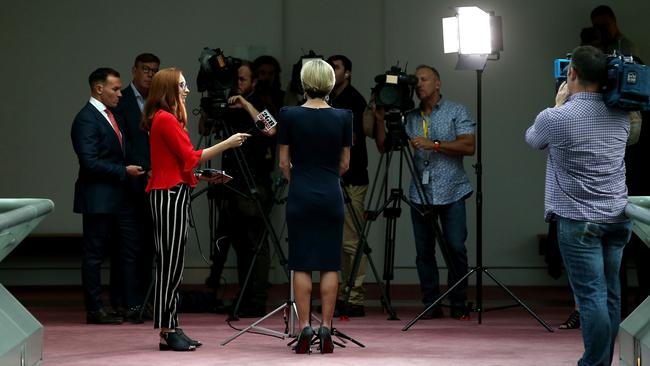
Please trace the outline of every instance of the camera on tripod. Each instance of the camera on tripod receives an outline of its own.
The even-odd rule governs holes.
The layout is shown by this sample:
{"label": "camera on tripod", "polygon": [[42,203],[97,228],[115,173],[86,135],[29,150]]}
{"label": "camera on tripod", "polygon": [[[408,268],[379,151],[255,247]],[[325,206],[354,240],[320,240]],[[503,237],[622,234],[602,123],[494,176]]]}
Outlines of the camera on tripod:
{"label": "camera on tripod", "polygon": [[417,78],[413,75],[409,75],[396,65],[391,67],[388,71],[375,77],[376,85],[374,89],[376,107],[384,110],[384,119],[386,123],[387,137],[385,149],[389,150],[394,149],[398,149],[408,139],[402,121],[402,117],[407,111],[412,110],[415,106],[413,99],[414,87],[417,83]]}
{"label": "camera on tripod", "polygon": [[377,107],[383,107],[386,112],[391,111],[395,111],[404,112],[414,108],[413,95],[414,87],[417,83],[417,78],[413,75],[409,75],[401,70],[400,66],[392,66],[388,71],[375,77],[375,81],[377,84],[375,88],[376,97],[375,102]]}
{"label": "camera on tripod", "polygon": [[[645,65],[637,63],[632,56],[626,56],[614,54],[607,56],[607,72],[602,87],[603,98],[606,105],[628,111],[646,111],[650,110],[650,69]],[[556,59],[554,62],[554,74],[556,81],[558,87],[567,78],[568,68],[570,65],[570,54],[564,59]]]}
{"label": "camera on tripod", "polygon": [[200,106],[202,110],[206,112],[209,119],[217,119],[221,118],[228,107],[228,98],[232,89],[236,84],[238,76],[238,70],[242,63],[241,59],[225,56],[223,52],[220,48],[212,49],[205,47],[199,56],[200,68],[197,79],[197,88],[200,93],[207,92],[207,96],[201,98]]}

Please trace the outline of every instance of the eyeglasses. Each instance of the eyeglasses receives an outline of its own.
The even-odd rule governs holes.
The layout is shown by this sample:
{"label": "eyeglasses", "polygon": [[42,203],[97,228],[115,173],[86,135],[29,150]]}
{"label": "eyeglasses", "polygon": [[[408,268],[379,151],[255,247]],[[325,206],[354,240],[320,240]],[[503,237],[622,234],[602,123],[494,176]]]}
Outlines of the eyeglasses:
{"label": "eyeglasses", "polygon": [[148,74],[149,73],[155,74],[160,70],[157,68],[149,68],[148,66],[144,65],[143,64],[142,69],[143,72]]}
{"label": "eyeglasses", "polygon": [[189,90],[188,85],[185,81],[179,83],[179,86],[181,90]]}

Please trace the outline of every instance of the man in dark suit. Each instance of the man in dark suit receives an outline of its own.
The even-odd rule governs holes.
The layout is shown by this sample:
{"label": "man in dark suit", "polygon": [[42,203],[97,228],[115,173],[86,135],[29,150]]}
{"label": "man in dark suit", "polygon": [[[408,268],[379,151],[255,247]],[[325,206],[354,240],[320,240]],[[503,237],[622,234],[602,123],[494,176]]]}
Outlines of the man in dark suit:
{"label": "man in dark suit", "polygon": [[111,68],[100,68],[90,73],[91,98],[76,116],[72,124],[71,137],[74,149],[79,161],[79,169],[78,178],[75,184],[74,212],[82,214],[83,226],[82,281],[88,324],[113,324],[122,322],[122,317],[111,314],[104,309],[101,299],[101,281],[100,277],[101,265],[105,252],[115,245],[119,251],[120,268],[124,280],[122,292],[128,306],[127,319],[140,311],[137,307],[139,303],[135,287],[135,260],[137,252],[137,231],[135,226],[134,209],[124,193],[129,177],[136,177],[145,173],[141,166],[125,164],[123,132],[110,109],[116,107],[121,96],[121,83],[119,73]]}
{"label": "man in dark suit", "polygon": [[[140,128],[140,124],[145,101],[154,75],[159,69],[160,61],[158,57],[150,53],[143,53],[136,57],[132,71],[133,78],[131,83],[121,91],[122,95],[116,108],[116,113],[120,115],[124,121],[125,134],[127,143],[126,158],[128,163],[139,165],[146,171],[150,170],[150,157],[148,133]],[[143,187],[137,191],[143,193],[147,182],[146,175],[142,175],[141,179],[134,180]]]}
{"label": "man in dark suit", "polygon": [[[140,127],[144,105],[154,75],[159,69],[160,61],[158,57],[150,53],[142,53],[136,57],[132,69],[132,82],[121,91],[122,95],[115,111],[123,120],[126,145],[125,157],[126,163],[141,166],[146,173],[150,170],[150,149],[148,133]],[[138,293],[144,298],[152,278],[152,267],[154,252],[152,218],[147,194],[145,190],[148,179],[148,174],[144,174],[130,180],[127,192],[128,198],[134,205],[136,221],[139,236],[138,249],[139,254],[136,260]],[[119,277],[120,271],[111,272],[111,301],[115,302],[119,300],[119,291],[122,281]],[[120,306],[125,304],[112,304]],[[147,312],[145,317],[151,313]]]}

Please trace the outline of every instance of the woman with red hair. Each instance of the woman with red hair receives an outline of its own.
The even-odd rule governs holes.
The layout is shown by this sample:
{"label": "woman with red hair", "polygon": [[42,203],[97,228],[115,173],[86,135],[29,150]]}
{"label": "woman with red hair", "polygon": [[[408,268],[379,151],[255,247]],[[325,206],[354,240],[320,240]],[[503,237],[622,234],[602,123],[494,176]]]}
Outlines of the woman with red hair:
{"label": "woman with red hair", "polygon": [[187,131],[187,115],[184,101],[190,91],[180,69],[168,68],[159,71],[154,77],[144,108],[142,127],[150,133],[151,173],[146,190],[149,196],[154,224],[154,240],[156,248],[156,261],[154,315],[154,328],[161,328],[159,350],[192,351],[202,343],[191,339],[178,327],[177,308],[177,289],[181,282],[184,263],[185,245],[187,237],[190,197],[190,187],[195,187],[199,179],[214,183],[223,183],[228,179],[221,175],[210,178],[194,174],[194,168],[201,162],[212,159],[227,149],[240,146],[250,135],[241,133],[234,134],[226,140],[204,149],[194,150]]}

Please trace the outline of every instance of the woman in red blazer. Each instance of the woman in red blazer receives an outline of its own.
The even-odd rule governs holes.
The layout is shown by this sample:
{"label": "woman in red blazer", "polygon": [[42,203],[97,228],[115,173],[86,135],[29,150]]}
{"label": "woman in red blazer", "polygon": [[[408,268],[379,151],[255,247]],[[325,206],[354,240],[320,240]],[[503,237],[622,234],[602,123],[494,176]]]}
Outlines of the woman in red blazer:
{"label": "woman in red blazer", "polygon": [[185,105],[185,100],[189,90],[181,70],[172,68],[161,70],[155,75],[144,107],[142,127],[150,133],[151,173],[146,190],[149,195],[154,224],[154,238],[156,249],[156,267],[154,313],[154,328],[161,328],[159,350],[191,351],[202,344],[185,335],[178,326],[177,311],[177,290],[182,278],[189,213],[189,195],[190,187],[195,187],[199,179],[214,183],[225,183],[225,177],[220,175],[210,178],[194,175],[194,168],[201,162],[212,159],[227,149],[240,146],[250,135],[241,133],[234,134],[226,140],[204,149],[194,150],[187,131],[187,115]]}

